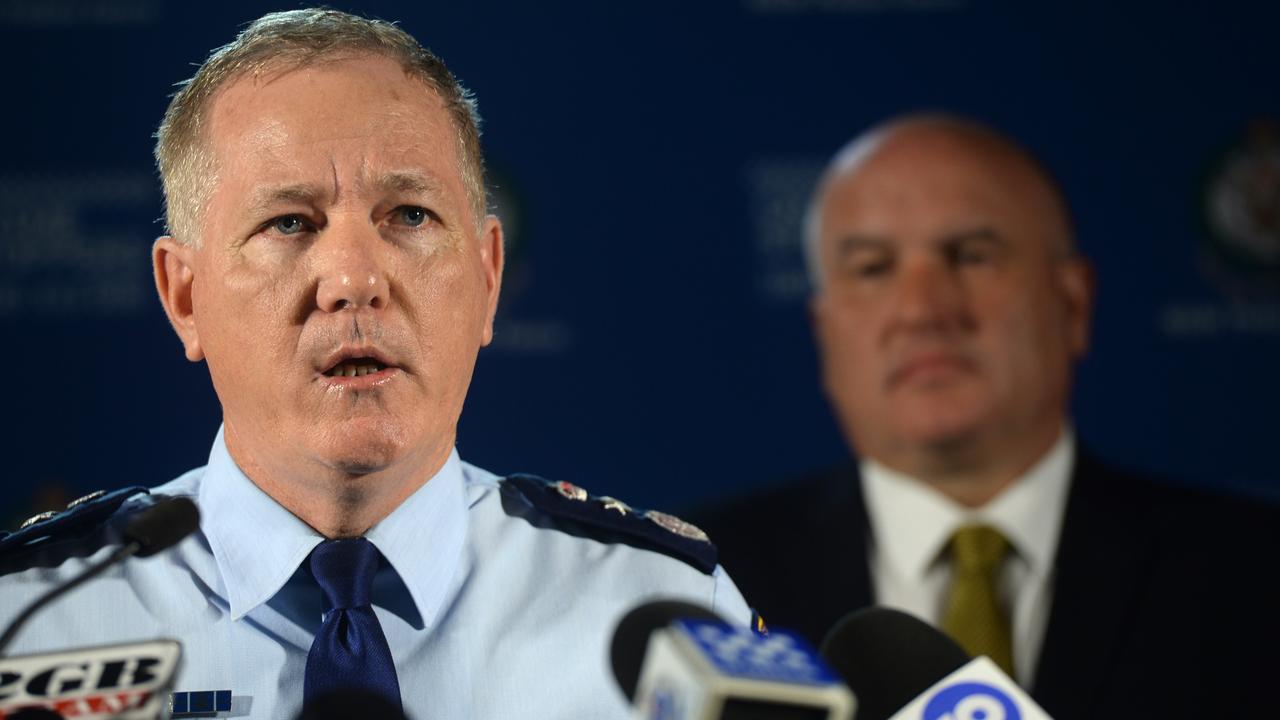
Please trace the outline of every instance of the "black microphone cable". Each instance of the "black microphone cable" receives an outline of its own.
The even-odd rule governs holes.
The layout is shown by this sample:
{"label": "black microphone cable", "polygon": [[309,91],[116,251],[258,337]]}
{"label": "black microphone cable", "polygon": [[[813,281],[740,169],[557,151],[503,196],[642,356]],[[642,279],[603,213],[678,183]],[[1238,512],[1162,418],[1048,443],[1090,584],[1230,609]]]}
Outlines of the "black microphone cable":
{"label": "black microphone cable", "polygon": [[199,512],[194,502],[184,496],[160,499],[152,506],[142,511],[122,532],[126,543],[101,562],[93,565],[69,581],[52,589],[25,608],[9,625],[0,637],[0,657],[4,656],[5,651],[25,623],[45,606],[131,556],[147,557],[172,546],[195,530],[199,523]]}

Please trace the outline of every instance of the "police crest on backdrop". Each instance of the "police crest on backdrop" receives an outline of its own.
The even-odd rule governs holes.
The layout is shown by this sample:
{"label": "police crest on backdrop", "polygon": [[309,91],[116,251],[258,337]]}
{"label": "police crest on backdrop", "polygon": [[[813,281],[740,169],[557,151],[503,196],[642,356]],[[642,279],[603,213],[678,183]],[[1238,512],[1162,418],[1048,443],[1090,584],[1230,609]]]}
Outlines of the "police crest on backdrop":
{"label": "police crest on backdrop", "polygon": [[1280,122],[1270,119],[1257,119],[1217,161],[1207,178],[1204,190],[1204,217],[1211,251],[1241,279],[1273,284],[1280,280]]}

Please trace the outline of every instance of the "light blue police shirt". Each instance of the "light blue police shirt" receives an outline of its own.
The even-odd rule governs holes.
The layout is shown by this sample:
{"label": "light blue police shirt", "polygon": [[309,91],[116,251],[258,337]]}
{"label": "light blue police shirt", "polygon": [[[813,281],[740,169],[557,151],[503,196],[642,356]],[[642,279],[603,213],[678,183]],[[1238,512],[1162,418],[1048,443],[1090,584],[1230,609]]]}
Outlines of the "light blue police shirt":
{"label": "light blue police shirt", "polygon": [[[504,511],[500,477],[461,461],[455,450],[438,473],[365,535],[389,562],[375,579],[374,606],[394,658],[406,714],[415,720],[532,718],[599,719],[628,717],[628,704],[612,677],[607,650],[615,623],[632,607],[654,597],[678,598],[707,606],[734,622],[749,623],[750,609],[721,567],[709,573],[660,552],[572,534]],[[232,690],[232,712],[221,716],[288,719],[300,712],[306,657],[322,619],[322,594],[300,566],[322,537],[255,486],[232,461],[219,431],[206,467],[193,470],[152,492],[192,497],[202,511],[201,529],[164,554],[130,561],[45,608],[19,635],[10,655],[165,637],[181,641],[183,656],[175,691]],[[5,624],[31,599],[111,552],[106,546],[89,557],[66,559],[53,568],[34,567],[0,578],[0,618]]]}

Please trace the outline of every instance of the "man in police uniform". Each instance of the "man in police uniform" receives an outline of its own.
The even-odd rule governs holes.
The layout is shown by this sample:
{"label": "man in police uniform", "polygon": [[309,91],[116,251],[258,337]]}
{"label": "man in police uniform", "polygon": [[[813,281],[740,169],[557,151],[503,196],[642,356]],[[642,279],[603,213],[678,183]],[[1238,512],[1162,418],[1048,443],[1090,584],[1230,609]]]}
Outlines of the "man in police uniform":
{"label": "man in police uniform", "polygon": [[[10,651],[24,653],[156,637],[180,638],[185,651],[176,691],[230,690],[237,715],[286,718],[322,691],[351,688],[380,694],[415,717],[607,718],[628,713],[608,668],[607,645],[613,625],[629,608],[654,596],[682,597],[745,624],[750,612],[701,533],[678,519],[527,476],[502,479],[458,459],[454,434],[478,350],[490,341],[503,266],[503,227],[487,210],[474,104],[441,62],[395,26],[320,9],[264,16],[209,59],[173,99],[159,131],[156,154],[164,183],[170,234],[155,241],[153,259],[159,297],[190,361],[206,361],[225,416],[206,465],[151,492],[194,498],[203,514],[200,530],[161,558],[132,561],[38,615]],[[105,524],[78,520],[110,512],[129,493],[117,493],[0,540],[2,619],[108,552],[107,543],[144,496],[130,498]]]}
{"label": "man in police uniform", "polygon": [[1275,608],[1280,596],[1264,561],[1277,549],[1275,512],[1169,487],[1108,468],[1080,449],[1067,416],[1073,363],[1087,350],[1093,290],[1089,265],[1075,250],[1070,212],[1055,182],[1027,151],[988,127],[957,117],[913,116],[888,121],[856,138],[833,159],[813,195],[806,237],[813,289],[811,312],[828,397],[860,461],[743,498],[698,521],[722,549],[722,560],[771,624],[796,627],[817,641],[844,614],[873,603],[902,608],[949,631],[972,653],[992,656],[1055,717],[1247,717],[1265,713],[1262,649],[1278,639]]}

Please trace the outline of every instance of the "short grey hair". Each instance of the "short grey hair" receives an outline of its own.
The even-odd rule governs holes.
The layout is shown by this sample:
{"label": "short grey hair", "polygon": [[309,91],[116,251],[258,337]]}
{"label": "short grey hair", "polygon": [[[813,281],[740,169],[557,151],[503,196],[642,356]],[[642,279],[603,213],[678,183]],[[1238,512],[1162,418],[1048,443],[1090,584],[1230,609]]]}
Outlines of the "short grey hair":
{"label": "short grey hair", "polygon": [[205,132],[212,100],[220,90],[238,78],[276,68],[295,69],[329,61],[369,55],[385,57],[399,62],[407,73],[417,78],[441,98],[455,128],[462,177],[478,225],[482,222],[488,207],[484,164],[480,143],[480,120],[473,96],[457,80],[441,60],[395,24],[327,9],[304,9],[267,14],[251,23],[230,43],[213,51],[193,76],[173,95],[156,135],[155,156],[163,184],[168,232],[184,244],[199,244],[198,226],[218,171]]}

